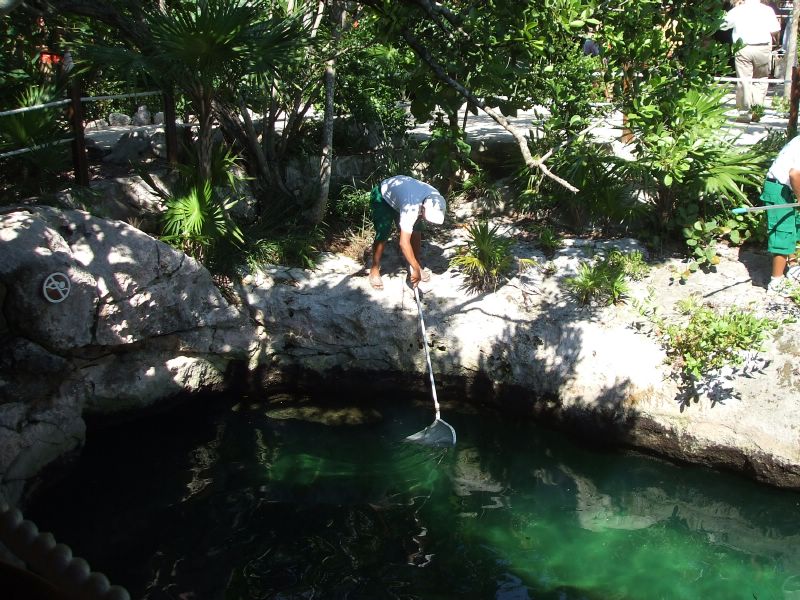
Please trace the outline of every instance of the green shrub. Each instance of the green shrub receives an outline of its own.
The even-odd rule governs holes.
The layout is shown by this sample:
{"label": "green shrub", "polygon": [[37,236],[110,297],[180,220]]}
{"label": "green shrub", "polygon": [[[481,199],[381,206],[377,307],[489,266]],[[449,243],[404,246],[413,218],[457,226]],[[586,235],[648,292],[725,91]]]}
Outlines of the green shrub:
{"label": "green shrub", "polygon": [[[69,167],[70,144],[54,144],[59,140],[68,137],[68,129],[63,116],[63,107],[44,108],[0,117],[0,153],[29,148],[33,150],[17,155],[1,159],[0,180],[8,184],[13,196],[5,199],[8,201],[15,200],[24,195],[43,192],[55,184],[59,175]],[[30,85],[22,91],[16,99],[16,107],[22,108],[42,104],[61,99],[61,90],[54,83],[53,84]]]}
{"label": "green shrub", "polygon": [[552,228],[545,225],[532,227],[533,232],[537,237],[537,244],[547,256],[552,256],[563,244],[563,238]]}
{"label": "green shrub", "polygon": [[721,220],[723,215],[728,215],[732,204],[747,201],[747,192],[759,187],[764,168],[763,154],[758,149],[743,149],[723,137],[721,133],[726,117],[721,91],[702,92],[691,90],[680,95],[666,99],[655,94],[636,99],[628,116],[631,127],[636,137],[635,143],[637,160],[622,164],[622,174],[652,195],[654,204],[653,223],[655,229],[662,233],[672,233],[691,224],[680,211],[687,208],[696,211],[698,218],[708,221],[712,219]]}
{"label": "green shrub", "polygon": [[346,185],[342,188],[337,198],[331,204],[330,209],[332,218],[354,225],[363,226],[364,222],[369,219],[370,211],[370,190],[359,189],[354,186]]}
{"label": "green shrub", "polygon": [[468,288],[478,292],[491,288],[495,290],[501,281],[510,274],[513,260],[510,250],[513,240],[499,235],[497,225],[490,226],[485,220],[471,225],[468,229],[469,238],[466,245],[461,252],[451,259],[450,265],[464,271],[468,280]]}
{"label": "green shrub", "polygon": [[310,230],[306,227],[291,225],[285,228],[259,232],[257,228],[247,232],[247,240],[254,240],[248,243],[245,253],[246,264],[255,271],[266,264],[296,266],[306,268],[314,268],[320,245],[325,237],[321,228],[317,227]]}
{"label": "green shrub", "polygon": [[706,306],[700,306],[695,302],[686,302],[679,307],[687,322],[665,325],[661,322],[663,336],[666,338],[667,353],[678,360],[679,365],[685,376],[690,376],[697,379],[712,370],[725,366],[743,364],[743,351],[762,350],[767,334],[779,325],[769,318],[761,318],[749,311],[733,308],[721,313]]}
{"label": "green shrub", "polygon": [[618,304],[626,299],[629,295],[629,288],[628,279],[639,280],[647,275],[649,268],[640,252],[624,253],[615,249],[599,261],[591,262],[582,262],[579,267],[577,275],[566,279],[565,286],[576,298],[582,304],[594,303],[607,305]]}

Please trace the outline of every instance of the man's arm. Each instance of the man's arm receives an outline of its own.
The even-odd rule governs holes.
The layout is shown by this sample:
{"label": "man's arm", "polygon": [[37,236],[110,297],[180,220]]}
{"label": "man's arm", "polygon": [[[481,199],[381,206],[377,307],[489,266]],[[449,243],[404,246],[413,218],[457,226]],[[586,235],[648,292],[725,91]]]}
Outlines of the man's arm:
{"label": "man's arm", "polygon": [[796,198],[800,200],[800,169],[791,168],[789,171],[789,183],[792,190]]}
{"label": "man's arm", "polygon": [[[412,287],[416,287],[421,278],[421,268],[414,254],[414,253],[411,241],[412,232],[408,232],[401,230],[399,238],[399,246],[403,255],[410,266],[410,279]],[[799,181],[800,183],[800,172],[798,172]]]}

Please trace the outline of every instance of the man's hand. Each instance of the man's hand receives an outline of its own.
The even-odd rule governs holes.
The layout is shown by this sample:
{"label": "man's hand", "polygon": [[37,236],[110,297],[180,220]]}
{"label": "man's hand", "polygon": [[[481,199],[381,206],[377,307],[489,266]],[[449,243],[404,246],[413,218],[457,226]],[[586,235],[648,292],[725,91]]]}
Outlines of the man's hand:
{"label": "man's hand", "polygon": [[415,268],[412,264],[410,268],[409,278],[411,287],[413,288],[417,287],[421,280],[422,273],[421,272],[421,268],[418,264]]}
{"label": "man's hand", "polygon": [[409,265],[409,277],[411,288],[417,287],[417,286],[421,279],[421,267],[414,253],[411,241],[412,232],[406,232],[401,230],[399,238],[399,245],[402,253]]}

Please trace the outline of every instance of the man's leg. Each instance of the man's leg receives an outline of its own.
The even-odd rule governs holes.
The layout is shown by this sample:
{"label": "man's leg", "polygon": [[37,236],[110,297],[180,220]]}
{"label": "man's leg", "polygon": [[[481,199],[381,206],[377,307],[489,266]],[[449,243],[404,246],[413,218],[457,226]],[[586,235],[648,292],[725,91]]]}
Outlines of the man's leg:
{"label": "man's leg", "polygon": [[[767,211],[767,228],[768,236],[767,251],[773,254],[771,276],[768,291],[785,296],[787,292],[785,273],[789,256],[795,252],[798,239],[795,210],[791,209],[774,209]],[[793,196],[791,188],[773,181],[766,181],[760,199],[766,205],[772,205],[790,202]]]}
{"label": "man's leg", "polygon": [[370,202],[372,222],[376,233],[372,251],[372,261],[369,274],[369,283],[375,289],[383,289],[383,284],[380,272],[381,259],[388,239],[390,235],[393,222],[396,214],[390,206],[383,200],[378,185],[371,191],[371,202]]}
{"label": "man's leg", "polygon": [[737,109],[743,113],[751,111],[752,91],[751,79],[753,75],[753,64],[747,52],[747,47],[743,47],[735,56],[736,77],[744,81],[738,81],[736,87],[736,101]]}
{"label": "man's leg", "polygon": [[375,240],[373,244],[372,255],[372,261],[369,276],[369,281],[373,288],[378,289],[383,289],[383,284],[380,272],[380,263],[386,244],[386,240]]}
{"label": "man's leg", "polygon": [[783,277],[787,264],[788,257],[784,255],[774,254],[772,262],[772,278],[778,278]]}
{"label": "man's leg", "polygon": [[[755,79],[764,78],[768,78],[770,74],[771,58],[771,49],[770,45],[764,45],[760,46],[752,46],[748,48],[753,68],[753,76]],[[754,81],[752,87],[752,96],[751,101],[753,106],[758,105],[765,106],[768,87],[768,83],[761,81]]]}

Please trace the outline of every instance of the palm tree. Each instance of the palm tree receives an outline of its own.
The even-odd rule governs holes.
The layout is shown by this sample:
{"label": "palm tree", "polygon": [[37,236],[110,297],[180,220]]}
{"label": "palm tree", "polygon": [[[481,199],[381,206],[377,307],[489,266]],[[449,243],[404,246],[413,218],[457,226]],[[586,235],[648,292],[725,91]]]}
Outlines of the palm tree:
{"label": "palm tree", "polygon": [[279,7],[280,3],[263,0],[190,0],[171,4],[144,15],[146,32],[137,43],[137,47],[92,48],[89,55],[93,60],[116,64],[132,71],[141,71],[165,89],[176,87],[188,98],[199,123],[198,148],[198,164],[203,178],[211,177],[211,135],[214,116],[221,106],[243,107],[238,91],[244,79],[250,77],[267,79],[278,77],[281,70],[293,61],[300,59],[307,42],[305,28],[300,19],[288,15]]}

